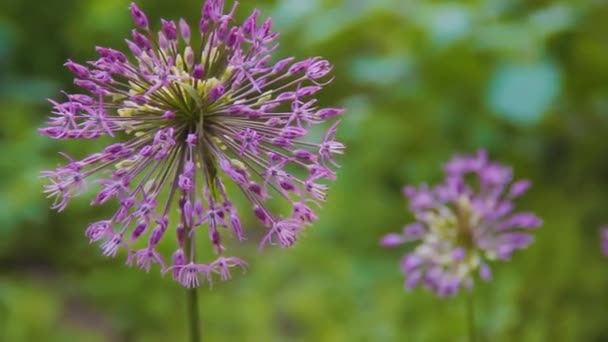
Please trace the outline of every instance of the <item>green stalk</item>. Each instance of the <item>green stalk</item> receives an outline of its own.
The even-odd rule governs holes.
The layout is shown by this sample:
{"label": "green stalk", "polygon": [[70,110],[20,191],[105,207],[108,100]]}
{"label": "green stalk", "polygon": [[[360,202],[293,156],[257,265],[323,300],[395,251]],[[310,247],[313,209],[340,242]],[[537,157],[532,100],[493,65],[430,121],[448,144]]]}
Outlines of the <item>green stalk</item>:
{"label": "green stalk", "polygon": [[472,290],[468,294],[467,292],[466,299],[466,311],[468,330],[468,336],[470,342],[476,342],[477,340],[475,325],[474,298]]}
{"label": "green stalk", "polygon": [[191,289],[187,289],[187,296],[188,316],[190,335],[190,342],[201,342],[201,325],[198,306],[198,297],[197,288],[193,288]]}
{"label": "green stalk", "polygon": [[[196,287],[192,288],[186,289],[187,295],[187,312],[190,337],[190,342],[201,342],[201,326],[202,326],[199,313],[198,295],[197,288]],[[191,237],[186,237],[185,246],[186,253],[190,255],[194,261],[195,255],[195,242],[192,235]]]}

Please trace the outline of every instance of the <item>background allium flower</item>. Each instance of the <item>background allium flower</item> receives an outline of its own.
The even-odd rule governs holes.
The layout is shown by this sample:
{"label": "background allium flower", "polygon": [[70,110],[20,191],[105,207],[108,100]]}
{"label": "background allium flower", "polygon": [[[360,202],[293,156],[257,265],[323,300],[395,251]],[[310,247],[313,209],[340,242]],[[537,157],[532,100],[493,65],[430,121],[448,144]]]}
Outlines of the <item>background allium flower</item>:
{"label": "background allium flower", "polygon": [[602,251],[605,256],[608,256],[608,226],[603,226],[605,227],[600,228],[601,240],[601,245]]}
{"label": "background allium flower", "polygon": [[[329,62],[319,57],[298,61],[291,57],[272,63],[271,56],[278,33],[271,31],[272,19],[260,22],[257,9],[240,26],[233,23],[236,3],[226,15],[222,0],[208,0],[203,4],[201,20],[195,30],[185,21],[161,20],[161,31],[151,32],[149,19],[135,4],[131,4],[130,12],[137,27],[126,42],[132,56],[111,48],[96,47],[100,57],[83,65],[70,60],[64,65],[76,75],[74,83],[84,90],[82,94],[68,94],[65,102],[50,101],[54,107],[53,115],[41,133],[56,139],[92,139],[108,136],[117,140],[100,151],[80,160],[66,156],[68,163],[42,175],[50,181],[44,191],[54,199],[53,208],[63,211],[71,198],[84,192],[90,179],[95,178],[101,189],[91,204],[103,204],[114,198],[120,206],[111,218],[90,224],[85,235],[93,242],[99,241],[104,255],[115,256],[122,249],[128,253],[127,262],[147,271],[156,263],[163,272],[171,271],[175,279],[187,287],[196,287],[215,273],[223,280],[230,278],[230,268],[244,268],[247,264],[239,258],[225,256],[222,242],[230,232],[239,240],[246,239],[239,213],[226,189],[225,182],[234,182],[250,204],[254,214],[267,229],[260,246],[275,243],[287,248],[295,242],[303,229],[318,218],[312,208],[325,200],[327,186],[322,182],[334,179],[335,155],[343,152],[344,146],[335,140],[337,121],[328,129],[319,143],[306,141],[311,128],[344,113],[340,108],[319,108],[313,96],[322,89],[332,68]],[[218,258],[205,264],[199,263],[189,242],[202,237],[209,239]],[[155,249],[166,233],[176,234],[178,245],[169,261]],[[290,215],[274,214],[265,203],[272,196],[282,198],[292,206]],[[169,212],[179,210],[179,222],[169,222]],[[135,249],[137,241],[148,239],[143,248]]]}
{"label": "background allium flower", "polygon": [[477,271],[482,279],[489,280],[492,276],[487,260],[508,260],[515,250],[526,248],[534,239],[528,230],[540,226],[543,222],[531,212],[513,212],[513,200],[526,192],[530,185],[529,181],[523,180],[512,182],[512,169],[488,160],[485,151],[479,151],[475,156],[456,156],[444,166],[445,180],[440,184],[431,188],[426,185],[405,188],[404,192],[409,201],[409,208],[417,222],[406,225],[401,233],[392,233],[383,237],[381,244],[386,247],[394,247],[410,241],[419,241],[414,250],[404,256],[401,267],[406,279],[406,286],[412,289],[420,284],[434,291],[440,296],[448,296],[457,293],[461,286],[469,287],[473,285],[473,276]]}

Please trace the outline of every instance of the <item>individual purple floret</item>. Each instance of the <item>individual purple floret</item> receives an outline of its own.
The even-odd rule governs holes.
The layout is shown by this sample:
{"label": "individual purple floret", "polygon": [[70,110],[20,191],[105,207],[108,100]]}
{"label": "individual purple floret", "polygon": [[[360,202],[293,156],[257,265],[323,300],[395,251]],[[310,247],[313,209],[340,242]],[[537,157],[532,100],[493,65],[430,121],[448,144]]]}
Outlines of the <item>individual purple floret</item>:
{"label": "individual purple floret", "polygon": [[497,260],[508,260],[515,250],[526,248],[534,240],[529,230],[540,226],[543,222],[531,212],[514,212],[514,199],[525,193],[530,186],[530,182],[526,180],[512,182],[512,169],[489,160],[485,151],[479,151],[475,156],[456,156],[444,166],[445,180],[433,188],[424,184],[418,187],[406,186],[404,192],[409,201],[409,208],[417,221],[405,226],[402,232],[385,235],[380,242],[383,247],[395,247],[411,241],[419,241],[413,251],[405,255],[401,264],[401,268],[406,278],[405,286],[409,289],[421,285],[432,290],[442,297],[456,294],[462,286],[469,288],[473,285],[473,277],[476,271],[483,280],[490,280],[491,273],[488,261]]}
{"label": "individual purple floret", "polygon": [[[240,26],[234,23],[235,3],[226,14],[223,0],[206,0],[202,8],[202,16],[195,30],[182,18],[177,22],[161,19],[160,32],[153,32],[147,17],[133,2],[129,10],[136,26],[126,41],[130,54],[109,48],[97,47],[98,59],[82,64],[68,60],[65,65],[76,76],[74,83],[82,89],[82,93],[66,95],[65,103],[51,100],[54,110],[47,127],[40,129],[41,134],[57,139],[92,139],[111,136],[113,142],[100,151],[80,160],[65,155],[68,163],[54,170],[41,173],[49,181],[44,190],[54,201],[52,207],[60,211],[66,208],[70,199],[85,192],[91,179],[95,179],[99,191],[91,203],[96,205],[115,200],[119,206],[111,218],[93,223],[86,229],[86,236],[93,242],[99,242],[104,255],[114,256],[122,250],[128,252],[127,263],[147,271],[156,264],[186,287],[195,287],[215,274],[222,280],[230,279],[230,268],[246,268],[246,263],[238,258],[224,255],[223,241],[229,234],[243,241],[246,237],[239,213],[225,184],[232,181],[250,204],[252,212],[267,230],[259,245],[277,244],[287,248],[296,242],[303,229],[318,219],[313,209],[325,200],[327,188],[326,181],[335,179],[335,155],[343,153],[344,145],[335,140],[337,117],[345,111],[339,108],[320,108],[313,96],[330,82],[331,63],[318,56],[298,61],[291,57],[271,63],[271,54],[276,49],[278,33],[271,31],[272,21],[269,17],[260,24],[259,11],[255,10]],[[201,264],[195,257],[195,239],[207,236],[217,256],[216,260]],[[167,233],[176,235],[178,246],[171,257],[161,255],[155,248]],[[286,215],[276,214],[266,202],[271,196],[290,203],[292,211]],[[320,142],[307,141],[314,126],[327,121],[334,121]]]}

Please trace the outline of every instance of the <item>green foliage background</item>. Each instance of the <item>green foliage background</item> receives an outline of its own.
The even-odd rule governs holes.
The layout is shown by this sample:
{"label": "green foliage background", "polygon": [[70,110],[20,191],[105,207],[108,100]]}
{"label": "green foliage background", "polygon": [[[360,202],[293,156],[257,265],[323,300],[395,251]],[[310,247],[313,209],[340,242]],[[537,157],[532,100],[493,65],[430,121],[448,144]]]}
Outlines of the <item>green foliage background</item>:
{"label": "green foliage background", "polygon": [[[400,190],[404,184],[439,181],[441,164],[455,152],[470,152],[485,146],[495,159],[514,165],[517,177],[530,177],[536,186],[519,204],[546,219],[534,245],[506,264],[494,265],[494,281],[476,286],[478,321],[484,341],[608,341],[608,260],[600,255],[597,227],[608,222],[608,2],[603,0],[558,1],[546,0],[429,1],[417,0],[301,0],[243,1],[238,15],[243,19],[255,5],[275,18],[275,27],[283,33],[278,55],[322,55],[335,63],[335,82],[321,95],[324,105],[348,107],[339,135],[349,148],[318,224],[291,250],[272,248],[258,254],[254,241],[231,247],[250,262],[249,273],[201,291],[205,341],[465,341],[464,298],[439,300],[424,290],[404,292],[398,266],[402,251],[380,249],[376,241],[386,232],[399,229],[409,219]],[[93,58],[95,45],[123,48],[131,26],[126,0],[2,0],[0,10],[0,341],[186,341],[185,294],[173,281],[124,267],[122,259],[104,260],[95,246],[89,246],[82,233],[88,222],[105,217],[112,209],[89,207],[87,198],[75,201],[61,216],[47,209],[37,174],[60,163],[59,150],[83,157],[99,145],[52,141],[36,134],[50,109],[46,97],[59,97],[61,89],[72,90],[71,75],[61,66],[66,58],[82,61]],[[141,0],[140,4],[153,20],[183,16],[196,23],[202,0],[161,1]]]}

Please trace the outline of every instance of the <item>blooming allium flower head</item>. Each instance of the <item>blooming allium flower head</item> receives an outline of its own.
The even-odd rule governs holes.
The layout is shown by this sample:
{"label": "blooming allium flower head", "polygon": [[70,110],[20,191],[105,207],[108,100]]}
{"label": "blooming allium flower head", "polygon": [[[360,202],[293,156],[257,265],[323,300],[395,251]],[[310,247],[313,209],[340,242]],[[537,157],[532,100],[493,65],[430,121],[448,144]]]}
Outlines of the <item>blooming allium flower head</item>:
{"label": "blooming allium flower head", "polygon": [[[135,4],[131,4],[130,11],[136,26],[127,42],[130,54],[109,48],[97,47],[98,59],[82,64],[68,60],[65,66],[76,75],[74,83],[83,90],[78,94],[68,94],[64,102],[52,101],[54,110],[46,128],[39,129],[41,133],[55,139],[92,139],[111,136],[115,141],[100,151],[82,159],[67,158],[67,164],[42,174],[49,182],[44,191],[54,199],[53,208],[63,211],[71,198],[84,192],[90,179],[95,178],[101,189],[91,204],[103,204],[113,199],[118,202],[118,209],[111,218],[91,224],[85,231],[91,242],[99,241],[104,255],[114,256],[121,250],[127,250],[129,263],[146,270],[157,264],[185,286],[194,287],[214,273],[227,280],[233,267],[245,267],[246,263],[238,258],[224,256],[223,242],[228,234],[242,240],[246,238],[239,214],[226,188],[226,182],[233,182],[249,202],[251,211],[267,229],[260,245],[275,244],[288,248],[295,242],[303,229],[318,218],[312,208],[325,200],[327,186],[323,182],[335,179],[335,155],[343,153],[344,145],[335,140],[337,121],[332,124],[318,143],[306,140],[312,128],[343,113],[340,108],[320,108],[314,96],[327,82],[332,65],[318,56],[299,61],[291,57],[271,63],[271,54],[277,46],[271,18],[260,22],[257,9],[240,25],[233,23],[236,4],[225,14],[223,0],[208,0],[203,4],[201,19],[195,28],[182,19],[178,21],[161,20],[159,32],[153,32],[148,18]],[[208,238],[218,258],[208,263],[197,262],[191,242],[198,238]],[[178,247],[168,260],[155,249],[165,234],[177,234]],[[291,204],[292,212],[282,215],[272,212],[266,202],[269,197],[279,198]],[[179,222],[169,222],[169,213],[179,210]]]}
{"label": "blooming allium flower head", "polygon": [[534,240],[529,230],[540,226],[543,222],[531,212],[514,212],[513,200],[526,192],[530,185],[529,181],[523,180],[512,182],[512,169],[487,159],[485,151],[479,151],[475,156],[456,156],[444,166],[445,180],[434,188],[423,185],[416,187],[407,186],[403,191],[409,200],[409,208],[417,221],[405,226],[401,233],[392,233],[383,237],[381,244],[386,247],[394,247],[412,241],[419,241],[414,250],[404,256],[401,267],[406,279],[406,288],[413,288],[419,285],[429,288],[441,296],[455,295],[462,286],[469,287],[473,286],[473,275],[478,272],[481,279],[488,280],[492,277],[487,261],[496,259],[508,260],[514,251],[525,248]]}

